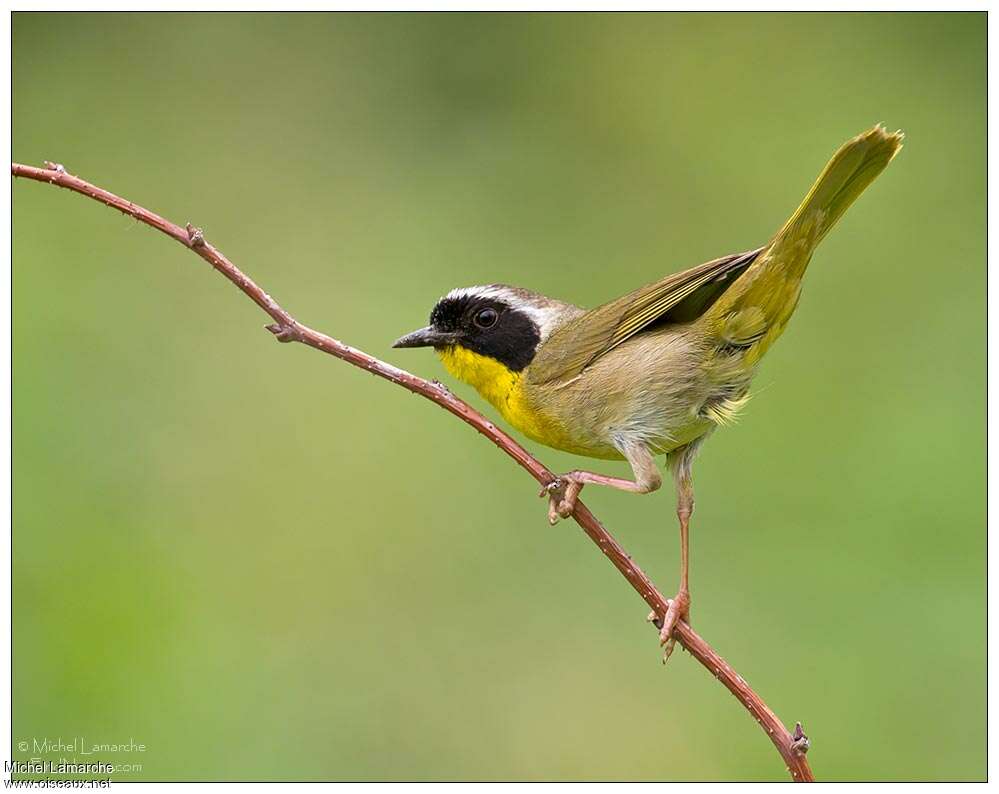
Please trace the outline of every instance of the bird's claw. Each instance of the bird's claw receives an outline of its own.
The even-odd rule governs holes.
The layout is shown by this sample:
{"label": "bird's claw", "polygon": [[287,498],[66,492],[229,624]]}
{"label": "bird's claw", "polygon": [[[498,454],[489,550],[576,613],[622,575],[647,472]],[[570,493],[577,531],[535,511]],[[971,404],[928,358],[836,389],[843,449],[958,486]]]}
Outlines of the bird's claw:
{"label": "bird's claw", "polygon": [[646,619],[659,628],[660,645],[663,649],[663,665],[667,662],[672,654],[675,647],[676,641],[674,634],[674,630],[677,620],[683,620],[689,623],[689,614],[690,600],[689,593],[685,591],[680,591],[675,598],[667,600],[668,608],[660,623],[660,618],[653,610]]}
{"label": "bird's claw", "polygon": [[549,524],[554,526],[560,518],[567,518],[572,515],[575,509],[579,493],[584,485],[569,475],[564,475],[541,487],[539,497],[549,496],[548,517]]}
{"label": "bird's claw", "polygon": [[546,484],[543,484],[540,489],[538,494],[539,498],[548,495],[564,486],[560,478],[556,478]]}

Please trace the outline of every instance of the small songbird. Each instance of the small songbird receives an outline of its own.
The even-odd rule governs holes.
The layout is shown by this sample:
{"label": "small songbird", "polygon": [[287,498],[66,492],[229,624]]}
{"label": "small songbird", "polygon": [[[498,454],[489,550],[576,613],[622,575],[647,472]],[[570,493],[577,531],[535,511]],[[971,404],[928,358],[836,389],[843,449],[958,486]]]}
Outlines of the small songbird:
{"label": "small songbird", "polygon": [[747,401],[750,383],[762,357],[783,331],[798,302],[803,274],[818,243],[901,149],[903,135],[877,126],[844,144],[832,158],[793,215],[766,245],[675,273],[589,311],[527,290],[498,284],[454,289],[438,301],[430,314],[430,325],[396,340],[394,348],[433,346],[451,375],[471,385],[513,425],[530,438],[550,447],[593,458],[627,460],[634,474],[634,481],[578,469],[562,475],[547,489],[550,523],[571,515],[584,484],[601,484],[642,495],[657,490],[663,482],[654,457],[665,453],[675,484],[681,544],[680,586],[662,622],[660,637],[667,659],[674,645],[672,631],[677,619],[689,620],[688,527],[694,503],[690,466],[700,446],[716,427],[730,423]]}

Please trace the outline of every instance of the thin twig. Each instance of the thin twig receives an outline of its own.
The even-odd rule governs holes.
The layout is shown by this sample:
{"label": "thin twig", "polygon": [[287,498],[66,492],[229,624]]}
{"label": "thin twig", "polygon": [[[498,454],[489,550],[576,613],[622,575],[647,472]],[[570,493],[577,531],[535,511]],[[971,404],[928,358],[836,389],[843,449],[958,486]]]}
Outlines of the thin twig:
{"label": "thin twig", "polygon": [[[428,381],[390,365],[300,323],[204,238],[202,231],[188,224],[181,227],[144,208],[66,172],[63,166],[46,162],[47,169],[12,163],[12,175],[52,184],[74,191],[119,210],[137,220],[161,231],[195,252],[235,285],[275,321],[266,327],[282,342],[299,342],[327,353],[423,396],[457,416],[494,443],[544,486],[557,478],[511,437],[436,381]],[[782,757],[794,781],[811,783],[814,779],[805,755],[809,742],[798,722],[793,736],[767,705],[731,667],[686,622],[678,621],[674,630],[677,641],[727,688],[744,706],[764,730]],[[573,518],[658,616],[660,622],[668,607],[668,601],[645,574],[582,502],[577,502]]]}

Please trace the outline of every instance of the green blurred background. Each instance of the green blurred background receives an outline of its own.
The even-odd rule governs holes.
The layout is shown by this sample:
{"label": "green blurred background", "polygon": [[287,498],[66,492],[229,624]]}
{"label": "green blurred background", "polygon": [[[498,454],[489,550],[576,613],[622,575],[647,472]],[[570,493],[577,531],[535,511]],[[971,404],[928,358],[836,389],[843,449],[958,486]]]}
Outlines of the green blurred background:
{"label": "green blurred background", "polygon": [[[787,722],[804,721],[820,780],[985,778],[985,442],[986,19],[984,14],[64,15],[17,13],[13,23],[14,159],[36,165],[47,159],[181,223],[190,220],[302,321],[483,402],[447,377],[431,352],[389,350],[393,338],[423,323],[436,298],[451,287],[502,280],[591,306],[671,271],[762,243],[787,217],[839,143],[879,121],[907,132],[905,150],[816,253],[794,322],[764,364],[741,422],[708,442],[694,471],[698,505],[692,528],[693,623]],[[116,779],[785,779],[783,764],[755,723],[709,674],[682,652],[663,670],[645,605],[571,522],[549,528],[533,482],[475,433],[425,401],[307,348],[274,344],[260,311],[182,247],[95,202],[31,182],[14,183],[14,738],[143,742],[146,751],[93,757],[135,766]],[[643,498],[592,487],[585,500],[668,594],[675,590],[678,546],[671,490]],[[552,469],[568,470],[582,461],[526,442]]]}

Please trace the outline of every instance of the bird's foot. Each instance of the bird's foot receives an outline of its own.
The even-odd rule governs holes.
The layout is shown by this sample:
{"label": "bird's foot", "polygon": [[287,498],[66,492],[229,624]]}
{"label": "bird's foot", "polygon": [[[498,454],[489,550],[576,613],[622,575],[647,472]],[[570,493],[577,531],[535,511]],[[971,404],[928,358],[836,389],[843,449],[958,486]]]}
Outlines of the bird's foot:
{"label": "bird's foot", "polygon": [[574,512],[579,495],[584,483],[574,477],[574,473],[570,472],[559,477],[550,483],[542,487],[539,493],[540,497],[549,496],[548,519],[550,524],[554,526],[560,518],[568,518]]}
{"label": "bird's foot", "polygon": [[654,611],[649,614],[648,620],[660,628],[659,634],[660,640],[660,645],[664,647],[663,664],[667,662],[673,652],[675,645],[674,629],[677,621],[682,620],[689,624],[690,596],[688,590],[680,590],[674,598],[668,601],[669,605],[660,625],[658,617]]}

